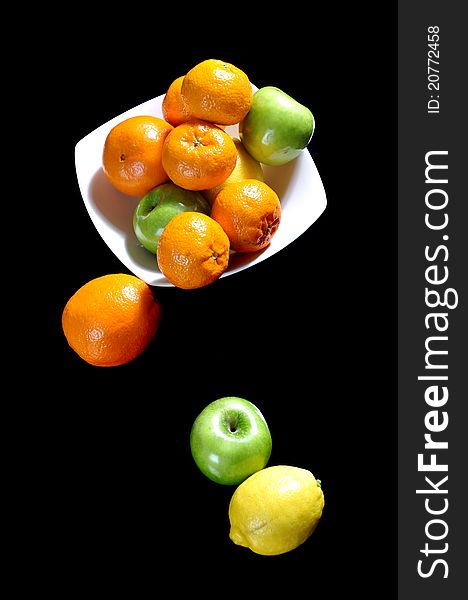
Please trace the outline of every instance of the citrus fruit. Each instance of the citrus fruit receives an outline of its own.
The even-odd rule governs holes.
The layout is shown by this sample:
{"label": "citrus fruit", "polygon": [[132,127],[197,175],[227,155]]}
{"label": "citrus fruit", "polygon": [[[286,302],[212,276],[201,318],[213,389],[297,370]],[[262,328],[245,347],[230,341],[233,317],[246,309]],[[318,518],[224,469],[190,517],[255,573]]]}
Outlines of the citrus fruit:
{"label": "citrus fruit", "polygon": [[235,167],[230,176],[221,184],[208,190],[202,192],[205,197],[211,204],[219,191],[228,184],[237,182],[243,179],[252,178],[260,181],[264,181],[263,170],[261,164],[248,153],[239,138],[233,138],[233,140],[237,150],[237,158]]}
{"label": "citrus fruit", "polygon": [[217,59],[209,59],[195,65],[186,75],[181,85],[181,94],[189,113],[197,118],[224,125],[230,125],[238,123],[245,117],[251,106],[253,94],[251,84],[247,76],[243,71],[231,64]]}
{"label": "citrus fruit", "polygon": [[219,224],[208,216],[202,213],[189,211],[180,213],[172,218],[164,229],[159,240],[157,251],[157,262],[162,273],[177,287],[185,289],[199,288],[212,283],[221,276],[228,266],[229,254],[229,239]]}
{"label": "citrus fruit", "polygon": [[74,293],[65,306],[62,316],[62,328],[69,345],[81,358],[92,365],[107,367],[120,365],[130,362],[145,350],[153,338],[159,326],[161,315],[161,305],[155,300],[151,288],[139,278],[125,274],[109,274],[89,281]]}
{"label": "citrus fruit", "polygon": [[266,468],[257,472],[244,481],[234,492],[229,506],[230,538],[235,544],[247,547],[257,554],[266,555],[277,555],[293,550],[306,541],[315,529],[321,517],[324,504],[324,496],[319,482],[310,471],[296,467],[280,465]]}
{"label": "citrus fruit", "polygon": [[174,183],[186,189],[197,191],[214,187],[224,182],[234,169],[237,158],[237,150],[232,138],[225,132],[213,124],[198,120],[183,123],[172,130],[165,140],[162,152],[162,164],[167,174]]}
{"label": "citrus fruit", "polygon": [[188,120],[188,113],[183,99],[181,95],[181,88],[184,77],[183,75],[173,81],[169,87],[164,97],[162,104],[162,112],[165,120],[175,127]]}
{"label": "citrus fruit", "polygon": [[103,155],[103,170],[111,184],[122,193],[132,196],[142,196],[154,187],[168,180],[168,176],[163,169],[161,156],[163,144],[166,137],[174,127],[162,119],[151,116],[136,116],[124,120],[111,129],[105,140]]}
{"label": "citrus fruit", "polygon": [[211,215],[222,227],[229,237],[231,247],[238,252],[253,252],[264,248],[269,245],[279,225],[281,217],[281,206],[277,194],[266,183],[252,179],[245,179],[225,186],[216,196],[212,204]]}

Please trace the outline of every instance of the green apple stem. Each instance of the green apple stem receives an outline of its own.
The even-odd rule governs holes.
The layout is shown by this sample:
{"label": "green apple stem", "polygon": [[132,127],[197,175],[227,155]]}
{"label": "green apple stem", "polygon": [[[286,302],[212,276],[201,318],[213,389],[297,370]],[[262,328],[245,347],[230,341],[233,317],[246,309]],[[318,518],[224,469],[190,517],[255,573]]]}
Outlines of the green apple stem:
{"label": "green apple stem", "polygon": [[237,430],[238,421],[236,417],[229,417],[228,420],[228,426],[229,430],[231,433],[235,433]]}

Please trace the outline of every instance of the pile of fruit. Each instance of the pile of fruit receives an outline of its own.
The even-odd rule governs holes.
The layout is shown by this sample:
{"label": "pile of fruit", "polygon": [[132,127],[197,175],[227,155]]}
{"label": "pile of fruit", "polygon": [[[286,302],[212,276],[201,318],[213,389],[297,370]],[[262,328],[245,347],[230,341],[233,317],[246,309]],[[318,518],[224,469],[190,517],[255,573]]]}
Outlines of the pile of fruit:
{"label": "pile of fruit", "polygon": [[[282,165],[296,158],[309,142],[314,131],[314,120],[311,112],[277,88],[265,87],[253,93],[249,79],[241,70],[226,62],[207,59],[170,84],[162,105],[164,119],[152,116],[137,116],[118,123],[107,135],[103,151],[103,170],[111,184],[122,193],[140,198],[133,216],[133,228],[139,242],[154,255],[159,269],[177,288],[194,289],[213,283],[227,268],[231,252],[255,252],[268,247],[280,224],[282,203],[275,191],[264,182],[262,164]],[[194,461],[202,472],[214,482],[237,486],[229,505],[230,537],[234,543],[265,555],[277,555],[294,549],[309,537],[320,520],[324,503],[320,482],[308,470],[282,465],[267,467],[272,445],[269,428],[258,408],[245,399],[229,397],[212,402],[197,417],[191,430],[190,444]],[[62,328],[70,347],[88,364],[103,367],[123,365],[138,357],[154,339],[161,320],[162,309],[149,285],[132,274],[108,274],[85,283],[67,302],[62,315]],[[233,138],[225,130],[225,126],[238,125],[240,138]]]}
{"label": "pile of fruit", "polygon": [[[213,283],[227,268],[231,252],[256,252],[268,247],[280,224],[281,203],[277,193],[264,181],[262,165],[283,165],[297,157],[310,141],[314,130],[314,119],[311,111],[277,88],[264,87],[254,93],[247,75],[232,64],[210,58],[196,65],[185,76],[177,78],[169,87],[162,103],[163,118],[146,115],[131,117],[117,124],[107,135],[103,151],[103,169],[110,183],[121,192],[140,199],[133,216],[133,227],[136,237],[143,247],[153,254],[160,270],[174,286],[186,289],[198,288]],[[240,138],[230,136],[224,128],[237,124]]]}

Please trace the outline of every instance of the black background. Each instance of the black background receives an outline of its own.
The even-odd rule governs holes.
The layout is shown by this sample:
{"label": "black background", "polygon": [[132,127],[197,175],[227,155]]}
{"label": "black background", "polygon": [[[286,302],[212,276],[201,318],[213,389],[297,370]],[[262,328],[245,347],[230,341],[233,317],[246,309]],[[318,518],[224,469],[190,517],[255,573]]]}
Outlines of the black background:
{"label": "black background", "polygon": [[[396,590],[396,100],[395,14],[380,9],[374,28],[367,28],[369,13],[351,8],[317,10],[310,14],[273,14],[274,26],[255,16],[207,18],[188,15],[168,21],[149,12],[99,26],[90,15],[76,35],[56,34],[44,61],[45,87],[61,104],[49,133],[60,184],[50,191],[50,205],[42,232],[40,280],[47,283],[45,317],[47,348],[39,338],[36,358],[47,399],[35,410],[46,423],[40,444],[41,496],[49,509],[42,525],[54,547],[44,577],[60,573],[63,590],[111,592],[120,591],[133,598],[156,593],[161,581],[170,581],[174,591],[196,588],[210,597],[236,590],[249,598],[246,580],[268,592],[281,583],[334,597],[343,586],[365,598],[375,598],[384,581],[390,593]],[[165,91],[171,82],[198,62],[210,57],[224,59],[243,69],[257,86],[276,85],[313,110],[317,128],[309,147],[327,192],[328,208],[313,226],[288,248],[257,266],[196,291],[154,288],[165,314],[154,344],[127,366],[106,369],[90,367],[69,349],[61,329],[61,313],[69,297],[88,280],[109,273],[128,272],[101,239],[83,205],[74,170],[74,146],[83,136],[114,116]],[[307,468],[322,480],[326,503],[321,523],[311,538],[295,551],[278,557],[261,557],[229,541],[228,504],[234,489],[209,482],[197,469],[190,455],[189,434],[194,419],[206,404],[228,394],[247,398],[261,409],[272,431],[273,449],[269,465],[288,464]]]}

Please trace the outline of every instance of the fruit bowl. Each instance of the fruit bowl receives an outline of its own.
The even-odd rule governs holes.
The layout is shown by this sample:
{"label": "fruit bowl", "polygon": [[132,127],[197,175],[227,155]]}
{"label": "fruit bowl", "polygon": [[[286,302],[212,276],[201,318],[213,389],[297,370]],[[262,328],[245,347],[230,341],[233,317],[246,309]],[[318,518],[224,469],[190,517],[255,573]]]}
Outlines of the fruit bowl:
{"label": "fruit bowl", "polygon": [[[108,182],[102,168],[102,155],[105,140],[110,130],[117,124],[127,118],[139,115],[150,115],[163,118],[162,109],[163,94],[139,105],[117,116],[99,127],[80,140],[75,147],[75,164],[78,183],[85,206],[92,221],[104,241],[124,265],[135,275],[153,286],[173,287],[172,283],[160,272],[154,256],[139,244],[133,229],[133,212],[140,199],[121,194]],[[231,253],[228,267],[221,277],[225,277],[253,266],[277,253],[301,235],[320,217],[326,206],[326,195],[319,173],[309,152],[305,148],[299,157],[285,165],[272,167],[263,164],[265,182],[279,195],[282,207],[281,223],[270,245],[264,250],[253,253]],[[226,127],[226,132],[238,138],[238,125]]]}

